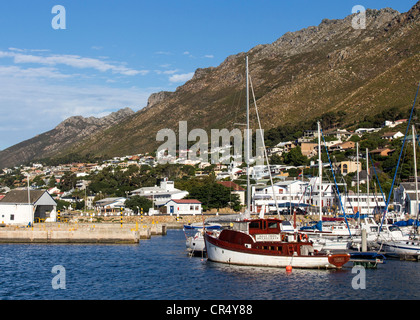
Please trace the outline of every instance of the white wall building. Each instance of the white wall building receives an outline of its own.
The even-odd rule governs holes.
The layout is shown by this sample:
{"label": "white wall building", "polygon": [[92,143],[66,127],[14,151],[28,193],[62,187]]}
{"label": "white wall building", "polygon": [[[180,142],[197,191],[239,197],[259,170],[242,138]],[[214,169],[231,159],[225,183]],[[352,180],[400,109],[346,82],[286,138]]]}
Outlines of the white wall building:
{"label": "white wall building", "polygon": [[98,212],[111,213],[119,213],[121,210],[121,208],[125,208],[125,204],[126,198],[122,197],[115,197],[111,198],[107,198],[96,201],[95,206],[97,208]]}
{"label": "white wall building", "polygon": [[173,181],[169,181],[165,179],[160,183],[160,187],[157,186],[153,187],[145,187],[135,190],[131,192],[131,196],[137,195],[148,199],[153,201],[154,205],[159,207],[166,204],[169,200],[173,199],[177,200],[185,198],[189,194],[188,191],[179,190],[175,188]]}
{"label": "white wall building", "polygon": [[29,202],[28,199],[28,189],[24,190],[13,190],[6,194],[6,195],[0,202],[0,222],[4,224],[17,225],[27,225],[42,221],[47,222],[55,222],[57,213],[56,210],[56,203],[49,193],[43,190],[29,190]]}
{"label": "white wall building", "polygon": [[170,200],[164,205],[166,208],[166,213],[170,214],[171,216],[174,215],[192,215],[201,214],[202,210],[202,204],[200,201],[193,199],[182,199],[178,200]]}

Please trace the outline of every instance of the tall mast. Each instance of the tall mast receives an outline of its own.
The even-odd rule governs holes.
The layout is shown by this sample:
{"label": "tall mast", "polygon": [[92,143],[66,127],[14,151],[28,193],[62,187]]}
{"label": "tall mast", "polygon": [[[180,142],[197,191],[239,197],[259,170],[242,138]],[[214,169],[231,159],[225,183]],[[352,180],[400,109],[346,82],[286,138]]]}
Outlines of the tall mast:
{"label": "tall mast", "polygon": [[250,125],[249,104],[249,77],[248,60],[248,56],[246,56],[246,108],[247,108],[246,112],[247,128],[246,133],[247,131],[247,137],[246,139],[247,143],[246,152],[247,174],[247,209],[249,213],[251,212],[250,207],[251,199],[250,178],[250,165],[249,167],[250,159],[250,137],[249,133],[250,129]]}
{"label": "tall mast", "polygon": [[320,123],[318,120],[318,152],[319,172],[319,220],[322,221],[322,168],[321,149],[321,134]]}
{"label": "tall mast", "polygon": [[367,179],[367,214],[370,214],[370,200],[369,195],[370,197],[369,183],[370,177],[369,160],[369,155],[368,148],[366,148],[366,161]]}
{"label": "tall mast", "polygon": [[419,204],[418,185],[417,176],[417,172],[416,145],[416,134],[415,127],[416,126],[412,125],[413,142],[414,160],[414,168],[415,178],[416,196],[416,210],[415,212],[416,216],[416,220],[418,220]]}
{"label": "tall mast", "polygon": [[360,173],[359,168],[359,145],[357,141],[356,143],[357,157],[356,161],[357,171],[357,187],[358,211],[359,215],[358,222],[360,225],[360,216],[361,212],[360,205],[360,184],[359,177]]}

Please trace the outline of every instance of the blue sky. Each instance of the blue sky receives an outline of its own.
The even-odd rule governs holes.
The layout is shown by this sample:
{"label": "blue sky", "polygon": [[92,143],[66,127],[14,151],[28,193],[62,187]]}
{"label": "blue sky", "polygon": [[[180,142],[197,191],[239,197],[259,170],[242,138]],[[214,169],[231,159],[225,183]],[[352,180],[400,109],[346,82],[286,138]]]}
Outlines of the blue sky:
{"label": "blue sky", "polygon": [[[229,55],[247,51],[256,45],[274,42],[285,33],[320,24],[323,18],[340,19],[350,14],[354,5],[375,9],[390,7],[401,12],[406,12],[415,4],[415,0],[310,1],[252,0],[117,0],[17,0],[0,2],[0,113],[0,150],[52,129],[64,119],[76,115],[100,117],[125,107],[131,107],[135,112],[145,106],[151,93],[166,90],[172,91],[190,79],[197,68],[217,66]],[[66,30],[52,28],[52,20],[57,14],[52,13],[52,8],[58,4],[65,8]]]}

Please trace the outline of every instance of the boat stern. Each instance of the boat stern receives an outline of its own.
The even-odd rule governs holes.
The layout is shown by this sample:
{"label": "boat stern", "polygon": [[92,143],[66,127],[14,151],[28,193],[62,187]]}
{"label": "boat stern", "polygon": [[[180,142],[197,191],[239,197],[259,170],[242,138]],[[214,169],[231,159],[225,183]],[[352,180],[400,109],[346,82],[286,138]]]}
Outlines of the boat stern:
{"label": "boat stern", "polygon": [[332,254],[328,255],[328,261],[329,263],[337,268],[342,268],[344,264],[345,264],[349,261],[351,256],[347,253],[348,254]]}

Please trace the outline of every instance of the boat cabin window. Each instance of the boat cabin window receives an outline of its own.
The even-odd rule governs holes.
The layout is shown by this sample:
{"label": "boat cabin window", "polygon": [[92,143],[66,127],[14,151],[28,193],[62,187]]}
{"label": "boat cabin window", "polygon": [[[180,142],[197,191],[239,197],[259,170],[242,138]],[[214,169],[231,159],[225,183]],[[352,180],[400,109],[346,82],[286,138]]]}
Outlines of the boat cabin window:
{"label": "boat cabin window", "polygon": [[250,228],[256,229],[260,229],[260,221],[252,221],[251,223],[250,221],[249,228],[252,229]]}
{"label": "boat cabin window", "polygon": [[268,222],[268,228],[270,229],[274,229],[278,228],[278,226],[277,222]]}

